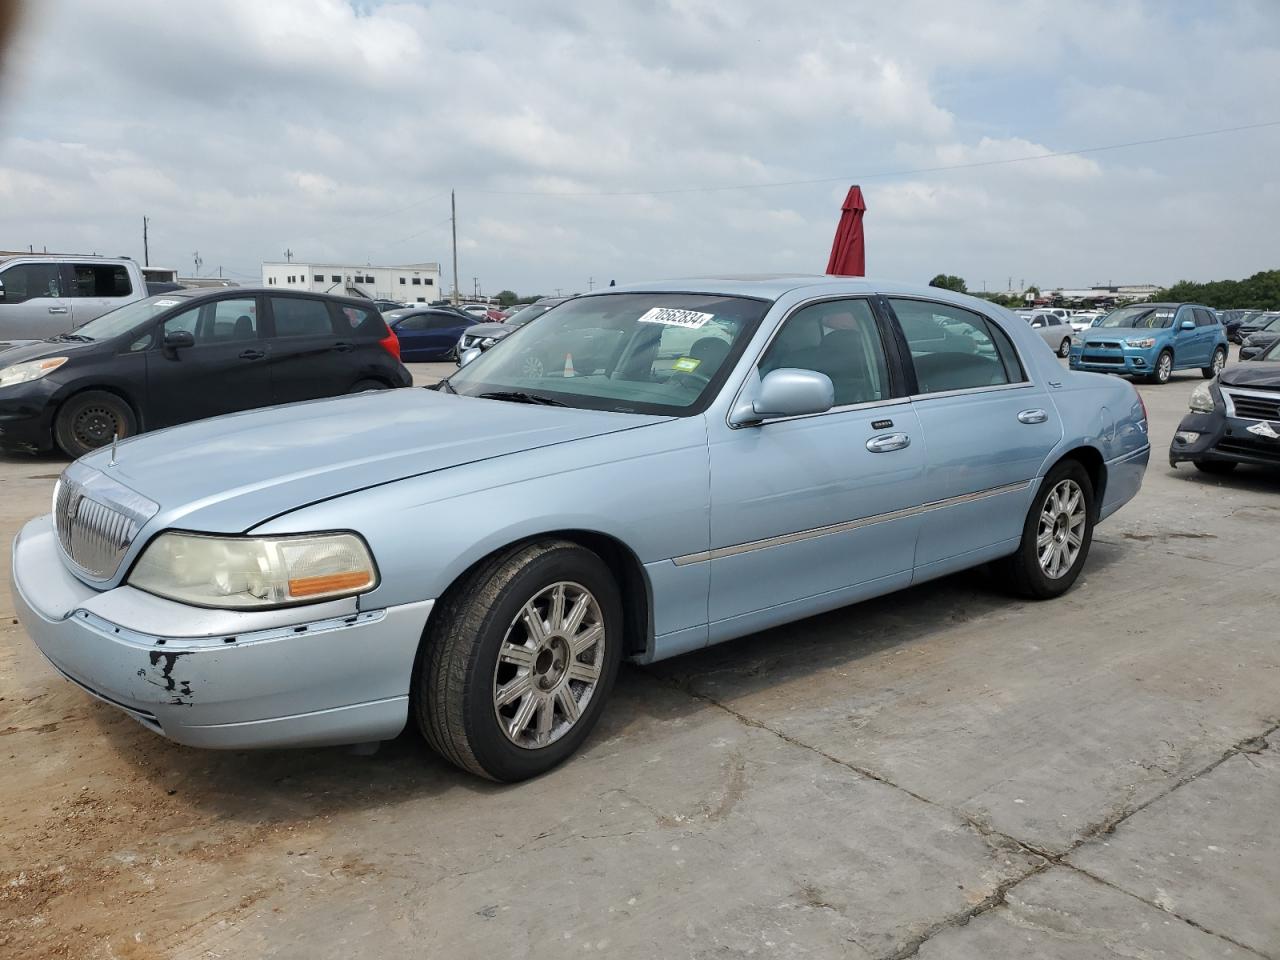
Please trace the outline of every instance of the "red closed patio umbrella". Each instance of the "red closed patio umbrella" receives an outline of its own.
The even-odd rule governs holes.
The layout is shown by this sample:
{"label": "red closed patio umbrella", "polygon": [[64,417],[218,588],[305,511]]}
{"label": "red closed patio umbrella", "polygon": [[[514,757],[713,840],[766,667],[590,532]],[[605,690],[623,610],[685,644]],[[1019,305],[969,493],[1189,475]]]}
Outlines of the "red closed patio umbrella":
{"label": "red closed patio umbrella", "polygon": [[851,186],[842,207],[842,212],[833,243],[826,273],[832,275],[865,276],[865,240],[862,221],[866,208],[860,186]]}

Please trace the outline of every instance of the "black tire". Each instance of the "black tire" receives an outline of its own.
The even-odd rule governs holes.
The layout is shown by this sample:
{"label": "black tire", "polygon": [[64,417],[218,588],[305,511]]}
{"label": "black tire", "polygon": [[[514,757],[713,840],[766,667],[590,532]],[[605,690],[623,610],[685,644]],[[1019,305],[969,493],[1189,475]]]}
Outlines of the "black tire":
{"label": "black tire", "polygon": [[[1096,515],[1093,486],[1088,473],[1077,460],[1064,460],[1055,466],[1042,480],[1027,516],[1018,550],[1002,562],[1002,572],[1009,587],[1015,594],[1028,599],[1042,600],[1055,598],[1067,592],[1075,582],[1088,557]],[[1074,482],[1083,494],[1085,517],[1081,542],[1077,555],[1065,572],[1056,577],[1049,577],[1040,563],[1038,541],[1041,514],[1054,490],[1067,480]]]}
{"label": "black tire", "polygon": [[1071,342],[1071,338],[1064,338],[1062,341],[1058,350],[1058,356],[1062,358],[1066,358],[1070,356]]}
{"label": "black tire", "polygon": [[65,402],[56,415],[54,425],[54,438],[59,448],[69,456],[75,459],[111,443],[115,435],[121,440],[138,433],[137,419],[128,403],[115,394],[98,390],[90,390],[75,395]]}
{"label": "black tire", "polygon": [[[467,771],[496,781],[515,782],[545,773],[573,754],[592,730],[608,699],[622,658],[623,632],[622,605],[618,588],[604,563],[593,552],[568,541],[550,540],[531,543],[493,558],[451,589],[432,614],[413,687],[414,714],[419,728],[435,752]],[[566,582],[581,586],[595,598],[604,630],[602,659],[594,689],[576,722],[546,746],[518,746],[503,729],[495,703],[500,651],[521,609],[554,584]]]}
{"label": "black tire", "polygon": [[388,385],[380,381],[370,379],[357,382],[350,390],[348,394],[357,394],[372,391],[380,391],[390,389]]}
{"label": "black tire", "polygon": [[1225,365],[1227,360],[1227,349],[1221,346],[1215,349],[1210,366],[1201,369],[1203,379],[1213,379]]}
{"label": "black tire", "polygon": [[[1173,369],[1173,356],[1172,351],[1166,349],[1161,351],[1156,360],[1155,370],[1149,377],[1150,382],[1162,385],[1169,383]],[[1167,356],[1168,362],[1166,367],[1164,361]]]}
{"label": "black tire", "polygon": [[1232,473],[1239,465],[1237,462],[1220,460],[1196,460],[1192,461],[1195,468],[1204,473],[1215,475],[1223,475]]}

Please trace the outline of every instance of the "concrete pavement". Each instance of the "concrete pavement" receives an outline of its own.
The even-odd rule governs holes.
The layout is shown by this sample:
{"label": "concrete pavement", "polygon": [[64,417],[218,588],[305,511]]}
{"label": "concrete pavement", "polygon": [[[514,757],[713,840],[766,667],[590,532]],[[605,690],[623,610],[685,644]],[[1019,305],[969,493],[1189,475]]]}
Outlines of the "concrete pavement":
{"label": "concrete pavement", "polygon": [[[1180,373],[1168,387],[1144,386],[1155,448],[1143,495],[1099,530],[1085,575],[1068,597],[1039,605],[1010,600],[983,574],[964,574],[644,669],[626,668],[600,728],[577,758],[537,781],[505,788],[477,781],[443,764],[411,733],[366,759],[335,750],[220,754],[173,746],[56,678],[12,621],[11,600],[0,599],[0,957],[529,957],[606,954],[616,958],[824,957],[891,958],[1280,957],[1280,843],[1274,818],[1280,799],[1280,648],[1275,633],[1279,477],[1247,469],[1225,479],[1170,469],[1162,456],[1198,376]],[[0,528],[8,539],[22,518],[45,511],[59,459],[0,458]],[[451,366],[414,365],[417,382],[430,383]]]}

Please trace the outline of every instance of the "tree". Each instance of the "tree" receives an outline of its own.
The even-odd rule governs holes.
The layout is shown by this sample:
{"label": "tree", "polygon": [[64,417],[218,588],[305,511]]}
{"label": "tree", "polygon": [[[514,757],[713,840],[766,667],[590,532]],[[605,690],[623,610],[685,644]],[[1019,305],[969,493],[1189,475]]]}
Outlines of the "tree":
{"label": "tree", "polygon": [[937,274],[929,283],[930,286],[949,290],[961,293],[967,293],[967,288],[965,282],[961,277],[953,275]]}
{"label": "tree", "polygon": [[1156,293],[1152,299],[1159,301],[1186,302],[1197,302],[1219,309],[1248,309],[1271,310],[1280,309],[1280,269],[1258,272],[1245,280],[1226,280],[1201,283],[1183,280]]}
{"label": "tree", "polygon": [[496,293],[496,298],[500,306],[507,307],[516,303],[519,298],[515,292],[510,290],[503,290]]}

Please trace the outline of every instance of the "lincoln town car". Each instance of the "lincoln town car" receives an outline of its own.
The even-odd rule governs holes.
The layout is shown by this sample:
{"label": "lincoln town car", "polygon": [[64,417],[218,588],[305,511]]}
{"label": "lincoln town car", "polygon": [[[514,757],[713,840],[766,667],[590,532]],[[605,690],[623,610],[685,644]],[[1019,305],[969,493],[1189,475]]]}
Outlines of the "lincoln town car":
{"label": "lincoln town car", "polygon": [[367,393],[218,417],[110,444],[68,465],[52,492],[51,513],[27,523],[13,545],[12,582],[20,620],[54,669],[84,690],[173,741],[204,748],[374,744],[414,725],[437,752],[464,769],[504,782],[540,774],[578,750],[605,708],[622,659],[647,664],[984,564],[1013,595],[1045,601],[1069,591],[1088,559],[1094,528],[1138,493],[1150,451],[1145,407],[1129,381],[1065,368],[1026,323],[1000,306],[935,288],[833,276],[717,277],[611,288],[562,303],[484,352],[468,351],[459,370],[432,388]]}

